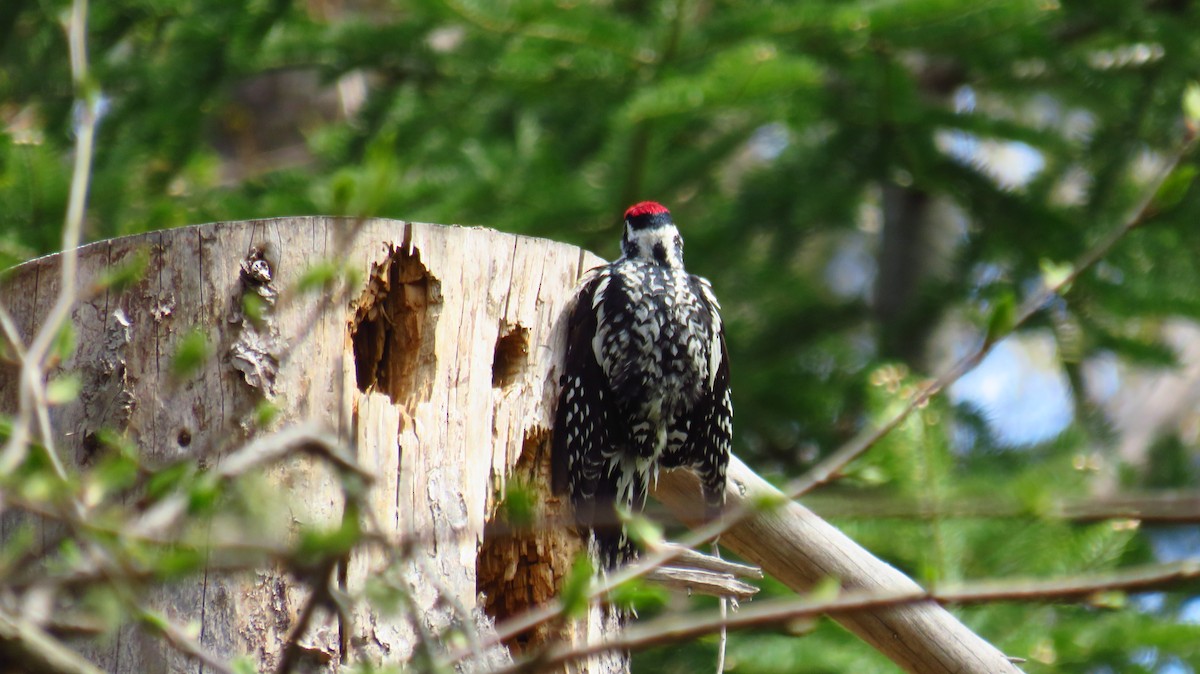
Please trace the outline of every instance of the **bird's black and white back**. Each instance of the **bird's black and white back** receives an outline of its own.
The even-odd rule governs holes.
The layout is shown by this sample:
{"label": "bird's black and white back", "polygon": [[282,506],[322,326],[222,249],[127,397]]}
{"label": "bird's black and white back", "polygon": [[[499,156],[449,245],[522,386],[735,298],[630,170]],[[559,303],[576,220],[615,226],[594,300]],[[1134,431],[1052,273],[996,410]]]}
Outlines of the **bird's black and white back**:
{"label": "bird's black and white back", "polygon": [[644,506],[648,487],[660,469],[690,468],[700,476],[709,517],[716,516],[724,502],[725,476],[732,440],[732,411],[727,353],[720,308],[708,281],[684,270],[682,240],[668,210],[655,202],[642,202],[627,209],[621,257],[610,264],[593,270],[584,278],[568,321],[567,351],[553,438],[555,491],[569,493],[579,526],[590,534],[590,542],[603,565],[612,568],[637,556],[619,521],[618,507],[639,513]]}

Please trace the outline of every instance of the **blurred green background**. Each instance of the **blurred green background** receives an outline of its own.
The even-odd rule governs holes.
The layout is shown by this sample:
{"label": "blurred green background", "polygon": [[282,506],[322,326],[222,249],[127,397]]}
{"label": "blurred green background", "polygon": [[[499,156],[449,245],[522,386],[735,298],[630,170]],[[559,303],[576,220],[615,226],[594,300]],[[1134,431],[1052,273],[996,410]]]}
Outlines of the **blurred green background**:
{"label": "blurred green background", "polygon": [[[486,226],[581,244],[608,258],[617,253],[622,209],[641,198],[667,203],[684,231],[689,269],[712,280],[726,312],[737,409],[737,452],[760,471],[783,479],[797,474],[864,427],[893,413],[913,386],[974,346],[999,313],[1028,296],[1125,219],[1187,133],[1181,101],[1200,71],[1200,3],[1183,0],[926,0],[789,2],[696,0],[323,1],[109,0],[92,2],[88,47],[103,106],[86,227],[89,240],[207,221],[305,214],[350,214]],[[1063,575],[1200,556],[1200,516],[1194,504],[1200,395],[1200,204],[1188,159],[1152,218],[951,390],[807,502],[876,553],[926,584],[996,577]],[[57,249],[70,179],[73,101],[60,1],[5,0],[0,5],[0,250],[7,264]],[[1033,672],[1195,672],[1200,665],[1200,587],[1184,585],[1172,591],[1109,597],[1086,605],[999,605],[960,611],[966,621]],[[894,667],[830,622],[735,634],[730,643],[731,672],[890,672]],[[635,671],[689,673],[712,666],[715,640],[639,654]],[[1153,504],[1185,521],[1171,525],[1133,522],[1105,506],[1121,499]]]}

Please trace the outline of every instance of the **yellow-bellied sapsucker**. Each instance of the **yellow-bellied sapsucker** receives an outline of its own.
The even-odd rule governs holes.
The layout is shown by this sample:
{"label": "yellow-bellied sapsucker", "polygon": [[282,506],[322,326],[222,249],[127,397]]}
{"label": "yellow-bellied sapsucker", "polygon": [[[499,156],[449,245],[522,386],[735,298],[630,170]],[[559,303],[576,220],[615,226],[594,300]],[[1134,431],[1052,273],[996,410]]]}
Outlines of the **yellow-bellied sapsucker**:
{"label": "yellow-bellied sapsucker", "polygon": [[656,202],[640,202],[626,210],[620,259],[590,271],[584,278],[568,320],[567,351],[558,402],[552,448],[555,490],[569,493],[578,526],[589,535],[589,548],[608,569],[636,558],[637,552],[620,523],[617,507],[640,513],[644,506],[648,487],[660,469],[690,468],[700,476],[709,518],[717,516],[724,503],[726,471],[730,456],[733,413],[728,360],[720,308],[709,282],[684,270],[682,239],[668,210]]}

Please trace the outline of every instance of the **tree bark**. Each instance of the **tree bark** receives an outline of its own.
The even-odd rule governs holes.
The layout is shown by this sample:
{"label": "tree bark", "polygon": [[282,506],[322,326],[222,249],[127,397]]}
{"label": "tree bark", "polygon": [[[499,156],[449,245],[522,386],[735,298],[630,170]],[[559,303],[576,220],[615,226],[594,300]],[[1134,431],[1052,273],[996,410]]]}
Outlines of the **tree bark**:
{"label": "tree bark", "polygon": [[[601,261],[573,246],[486,230],[379,220],[303,217],[192,226],[91,244],[80,250],[80,300],[72,316],[79,348],[61,370],[80,373],[85,388],[77,402],[52,409],[60,452],[68,463],[87,465],[102,427],[127,434],[151,466],[184,457],[214,468],[256,434],[253,411],[266,399],[280,411],[272,429],[305,423],[339,439],[376,478],[367,498],[371,515],[392,539],[413,545],[406,556],[369,546],[359,547],[335,573],[336,587],[354,594],[377,576],[409,588],[412,610],[403,616],[387,615],[362,602],[354,606],[347,622],[321,608],[300,642],[301,669],[331,671],[357,658],[399,663],[412,655],[422,632],[435,634],[454,623],[487,635],[493,621],[553,599],[578,547],[575,537],[563,527],[513,537],[488,527],[508,481],[519,475],[537,491],[547,521],[569,521],[549,492],[547,445],[561,357],[561,316],[581,273]],[[199,644],[220,658],[249,654],[262,672],[276,668],[310,591],[278,567],[242,574],[207,572],[197,578],[153,590],[149,603],[178,624],[199,626]],[[340,523],[344,504],[335,473],[317,459],[296,458],[265,471],[273,492],[289,495],[262,529],[283,543],[302,526]],[[196,663],[137,626],[126,626],[111,640],[76,644],[90,660],[110,672],[196,671]],[[58,262],[53,255],[18,266],[0,290],[24,340],[33,335],[57,286]],[[183,379],[171,373],[178,344],[195,330],[207,336],[213,355],[195,375]],[[142,280],[121,292],[89,291],[105,272],[142,255],[148,258]],[[532,640],[594,638],[604,630],[598,609],[587,619],[534,634]],[[321,263],[337,265],[352,273],[315,292],[301,290],[304,276]],[[529,640],[478,655],[468,670],[505,662]],[[619,654],[582,664],[580,672],[624,671],[628,660]],[[16,409],[15,377],[0,376],[0,411]],[[262,297],[264,321],[250,320],[243,309],[245,294]],[[13,532],[16,519],[0,518],[0,538]]]}

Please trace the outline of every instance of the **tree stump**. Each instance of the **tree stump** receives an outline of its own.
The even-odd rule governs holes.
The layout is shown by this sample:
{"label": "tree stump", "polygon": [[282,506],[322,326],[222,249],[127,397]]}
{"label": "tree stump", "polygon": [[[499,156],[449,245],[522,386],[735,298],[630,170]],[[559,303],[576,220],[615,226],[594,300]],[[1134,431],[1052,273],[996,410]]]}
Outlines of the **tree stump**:
{"label": "tree stump", "polygon": [[[354,606],[350,621],[323,615],[301,640],[306,669],[331,671],[361,656],[396,663],[410,658],[421,634],[464,620],[485,636],[494,622],[552,599],[577,550],[576,538],[562,526],[512,538],[488,529],[508,480],[520,478],[539,492],[545,520],[569,521],[548,489],[548,440],[561,357],[562,313],[582,272],[602,261],[573,246],[486,230],[372,219],[301,217],[193,226],[95,243],[80,249],[80,300],[72,315],[79,348],[61,370],[80,374],[84,390],[76,402],[52,409],[63,460],[86,466],[101,428],[126,433],[150,465],[186,457],[211,468],[257,434],[254,412],[266,400],[279,411],[273,430],[302,423],[338,438],[376,479],[366,498],[370,513],[390,537],[413,545],[397,580],[411,586],[412,619],[384,614],[362,601]],[[249,654],[262,672],[276,666],[308,591],[275,567],[248,573],[205,572],[200,577],[155,589],[151,604],[179,623],[199,626],[199,644],[222,658]],[[282,540],[305,525],[340,523],[345,503],[333,471],[314,459],[296,458],[266,471],[271,490],[290,495],[263,531]],[[89,659],[111,672],[193,672],[197,664],[136,626],[125,626],[113,640],[77,645]],[[55,255],[20,265],[3,285],[0,294],[26,340],[34,333],[59,286]],[[357,593],[386,565],[385,550],[361,546],[337,572],[339,588]],[[171,373],[175,353],[196,333],[204,336],[212,352],[197,373],[182,380]],[[103,273],[145,255],[146,274],[122,292],[90,291]],[[544,630],[477,655],[469,669],[500,662],[551,633]],[[597,610],[588,619],[553,628],[553,636],[571,641],[604,631]],[[577,665],[579,671],[611,672],[628,668],[625,656],[615,654]],[[16,380],[6,371],[0,381],[0,410],[16,409]],[[345,269],[316,291],[306,290],[318,269]],[[248,320],[246,295],[257,296],[263,320]],[[16,523],[8,516],[0,536],[9,535]]]}

